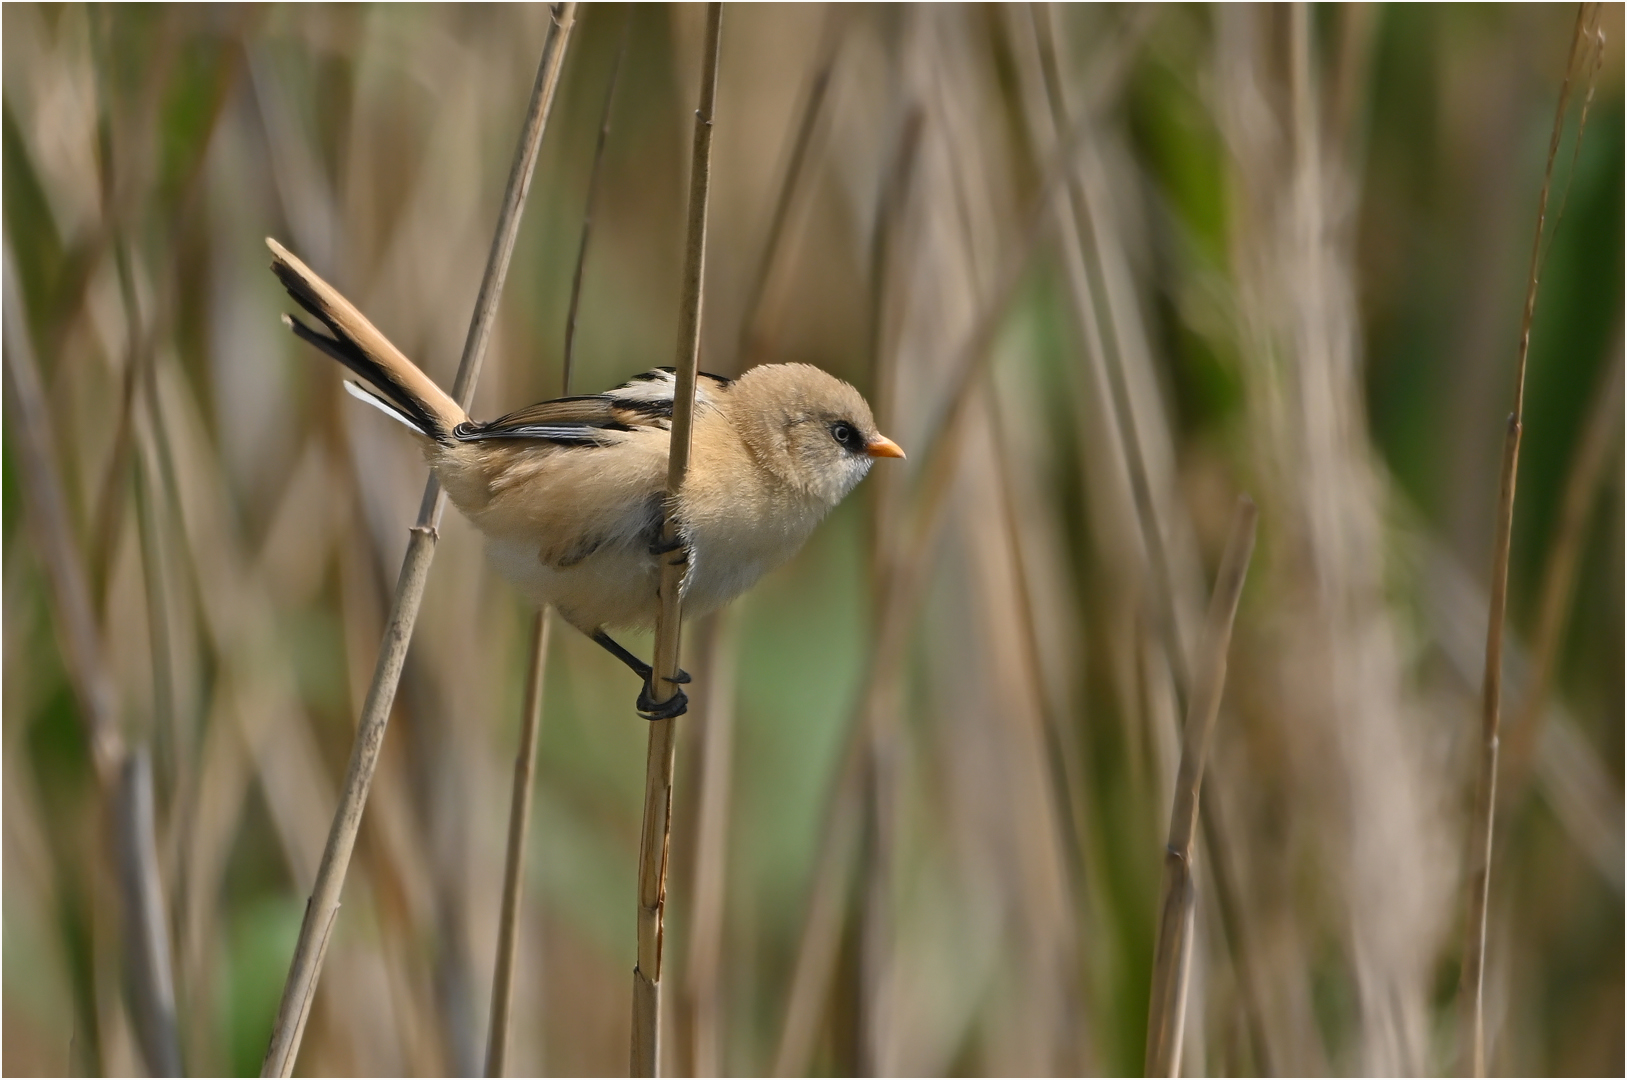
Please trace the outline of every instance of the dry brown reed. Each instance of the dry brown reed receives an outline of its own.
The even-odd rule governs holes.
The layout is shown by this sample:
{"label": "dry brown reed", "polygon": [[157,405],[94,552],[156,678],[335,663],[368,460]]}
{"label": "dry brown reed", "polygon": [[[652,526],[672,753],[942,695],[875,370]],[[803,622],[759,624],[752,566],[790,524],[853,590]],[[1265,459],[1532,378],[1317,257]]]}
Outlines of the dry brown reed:
{"label": "dry brown reed", "polygon": [[537,742],[551,623],[547,606],[542,608],[534,616],[519,743],[516,749],[498,938],[492,988],[485,1075],[492,1078],[506,1075],[513,994],[520,925],[520,906],[526,847],[532,813],[532,797]]}
{"label": "dry brown reed", "polygon": [[[486,1062],[486,1076],[505,1076],[508,1051],[508,1028],[512,1009],[526,843],[532,811],[536,745],[541,721],[541,699],[548,640],[548,610],[546,606],[535,615],[521,724],[520,742],[515,763],[497,949],[493,979]],[[565,324],[561,364],[561,396],[570,396],[577,324],[583,280],[613,103],[632,25],[632,10],[629,5],[624,13],[621,37],[608,79],[601,110]]]}
{"label": "dry brown reed", "polygon": [[[947,352],[948,360],[932,377],[945,387],[924,417],[917,414],[911,456],[918,461],[913,495],[898,527],[878,532],[876,631],[846,749],[823,821],[813,894],[807,903],[786,1012],[772,1071],[793,1076],[804,1069],[837,959],[852,865],[864,845],[868,894],[861,902],[863,935],[876,942],[893,936],[893,928],[875,925],[889,908],[889,816],[895,814],[903,788],[893,772],[905,750],[899,731],[902,665],[915,618],[932,579],[933,559],[967,442],[967,426],[992,361],[994,341],[1049,221],[1052,204],[1085,134],[1082,124],[1058,140],[1040,171],[1038,188],[1020,216],[1020,229],[1002,253],[979,252],[976,237],[960,175],[952,171],[936,175],[952,195],[947,204],[929,203],[949,216],[937,224],[962,240],[937,288],[971,287],[977,311]],[[859,1073],[897,1067],[887,1018],[901,990],[885,972],[894,959],[872,949],[863,978],[876,998],[860,1006],[864,1029],[857,1036]],[[959,126],[966,121],[940,102],[939,124],[925,123],[926,139],[939,138],[967,151],[988,135]],[[873,243],[873,269],[887,271],[901,240],[881,233]],[[889,175],[905,179],[913,172],[915,127],[904,125],[900,162]],[[919,319],[918,298],[895,288],[887,291],[888,301]],[[882,334],[888,315],[873,315],[872,336],[879,358],[889,355]],[[889,184],[882,206],[901,215],[903,183]],[[913,259],[934,260],[918,234],[905,233]],[[927,17],[916,31],[924,45],[944,26]],[[975,268],[996,260],[997,270],[987,276]],[[922,347],[926,338],[892,348]],[[878,230],[892,222],[878,217]],[[930,93],[944,94],[940,83]]]}
{"label": "dry brown reed", "polygon": [[[442,488],[431,474],[404,559],[372,683],[357,728],[357,734],[340,799],[302,924],[262,1071],[266,1076],[291,1076],[337,913],[345,878],[425,586],[445,500]],[[574,21],[575,3],[555,5],[509,178],[492,246],[451,395],[467,409],[485,353],[519,227],[522,211]]]}
{"label": "dry brown reed", "polygon": [[775,269],[779,262],[792,212],[808,172],[808,156],[823,117],[832,74],[849,19],[842,5],[831,5],[827,12],[817,67],[809,81],[783,170],[772,213],[755,272],[748,281],[735,356],[736,366],[742,370],[772,352],[772,341],[757,341],[758,326]]}
{"label": "dry brown reed", "polygon": [[1507,419],[1493,538],[1490,598],[1483,682],[1479,759],[1469,837],[1466,936],[1460,979],[1462,1069],[1467,1076],[1486,1076],[1485,963],[1488,906],[1497,794],[1504,628],[1515,497],[1522,432],[1530,338],[1548,228],[1547,211],[1554,170],[1565,131],[1572,82],[1588,76],[1596,67],[1594,59],[1598,36],[1598,5],[1579,3],[1570,50],[1558,98],[1538,205],[1520,331],[1512,409]]}
{"label": "dry brown reed", "polygon": [[[660,1009],[664,911],[671,825],[672,787],[676,734],[674,717],[650,720],[638,877],[637,962],[633,974],[630,1076],[658,1076],[661,1059]],[[666,495],[668,503],[676,499],[687,471],[701,335],[711,151],[721,40],[722,4],[708,5],[700,84],[691,151],[688,212]],[[682,692],[677,679],[680,672],[681,588],[688,558],[687,549],[680,546],[662,561],[653,665],[645,692],[657,709]],[[679,545],[676,523],[668,516],[660,533],[664,545]]]}
{"label": "dry brown reed", "polygon": [[1199,654],[1200,662],[1183,731],[1183,744],[1164,859],[1164,884],[1152,972],[1152,989],[1149,1011],[1145,1074],[1149,1076],[1179,1076],[1187,1007],[1196,898],[1194,858],[1203,776],[1224,689],[1231,634],[1253,550],[1258,510],[1245,495],[1239,499],[1227,545],[1219,567]]}
{"label": "dry brown reed", "polygon": [[4,362],[6,395],[21,433],[23,467],[28,479],[30,526],[37,531],[52,584],[57,620],[74,687],[79,699],[100,797],[106,848],[113,860],[130,1005],[147,1068],[164,1075],[179,1075],[182,1066],[175,1002],[170,939],[155,834],[150,756],[144,744],[130,745],[121,731],[117,691],[98,629],[91,591],[79,560],[57,458],[56,441],[21,298],[9,242],[4,249]]}
{"label": "dry brown reed", "polygon": [[600,114],[594,151],[587,184],[587,193],[565,322],[565,332],[561,365],[561,396],[569,396],[571,389],[577,327],[583,278],[592,231],[595,205],[598,199],[606,145],[610,129],[612,110],[633,23],[633,7],[627,3],[624,10],[621,36],[607,82]]}

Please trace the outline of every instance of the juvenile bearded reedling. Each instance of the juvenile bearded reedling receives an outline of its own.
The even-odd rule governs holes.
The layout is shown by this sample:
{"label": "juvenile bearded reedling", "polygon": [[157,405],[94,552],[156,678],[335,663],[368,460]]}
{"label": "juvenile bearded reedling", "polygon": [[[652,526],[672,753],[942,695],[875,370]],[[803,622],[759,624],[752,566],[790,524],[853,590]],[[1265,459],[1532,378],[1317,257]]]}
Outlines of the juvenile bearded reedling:
{"label": "juvenile bearded reedling", "polygon": [[659,605],[660,543],[664,515],[671,514],[688,561],[682,585],[686,614],[703,615],[727,603],[798,551],[819,521],[859,483],[876,457],[905,457],[902,449],[877,431],[869,406],[855,388],[808,364],[759,365],[733,380],[703,373],[697,383],[690,463],[683,486],[669,507],[665,493],[675,378],[671,369],[651,370],[606,393],[548,400],[489,422],[477,422],[375,329],[354,306],[272,239],[272,269],[296,302],[324,325],[326,334],[285,315],[292,332],[346,366],[368,385],[346,382],[347,390],[411,428],[454,504],[483,532],[495,566],[535,603],[553,605],[564,619],[635,671],[645,683],[636,707],[650,720],[680,715],[688,706],[683,692],[657,707],[650,695],[650,668],[609,636],[608,629],[653,627]]}

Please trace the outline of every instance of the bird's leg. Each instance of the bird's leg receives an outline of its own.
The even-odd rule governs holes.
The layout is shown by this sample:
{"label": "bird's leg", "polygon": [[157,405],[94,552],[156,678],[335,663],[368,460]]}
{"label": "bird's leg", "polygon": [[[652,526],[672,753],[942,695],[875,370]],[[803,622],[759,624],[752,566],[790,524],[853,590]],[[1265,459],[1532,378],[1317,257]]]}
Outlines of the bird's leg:
{"label": "bird's leg", "polygon": [[[671,718],[683,714],[687,709],[687,696],[680,689],[672,699],[658,706],[651,697],[651,685],[654,674],[652,667],[638,658],[601,629],[590,635],[591,639],[627,666],[640,677],[644,684],[635,706],[640,714],[651,720]],[[691,675],[681,670],[671,682],[685,685],[691,681]]]}

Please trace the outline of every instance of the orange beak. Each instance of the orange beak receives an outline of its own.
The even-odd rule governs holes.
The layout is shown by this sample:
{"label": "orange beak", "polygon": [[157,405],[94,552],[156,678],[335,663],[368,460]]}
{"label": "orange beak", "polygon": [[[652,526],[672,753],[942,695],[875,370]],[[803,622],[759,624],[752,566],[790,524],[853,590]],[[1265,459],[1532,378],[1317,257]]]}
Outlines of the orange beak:
{"label": "orange beak", "polygon": [[873,458],[893,458],[902,459],[907,458],[904,450],[891,440],[879,434],[866,444],[866,453]]}

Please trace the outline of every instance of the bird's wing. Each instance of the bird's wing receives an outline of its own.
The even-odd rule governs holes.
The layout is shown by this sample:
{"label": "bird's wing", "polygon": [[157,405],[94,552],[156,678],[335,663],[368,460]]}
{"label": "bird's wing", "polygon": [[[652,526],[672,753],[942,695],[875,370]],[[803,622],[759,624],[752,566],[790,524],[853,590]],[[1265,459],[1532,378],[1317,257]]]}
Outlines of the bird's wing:
{"label": "bird's wing", "polygon": [[[675,377],[671,368],[651,370],[603,394],[566,397],[542,402],[489,422],[458,424],[453,435],[463,442],[496,439],[527,439],[575,446],[606,445],[617,441],[616,434],[645,429],[669,430],[672,416]],[[703,372],[696,389],[696,408],[714,408],[730,380]]]}

